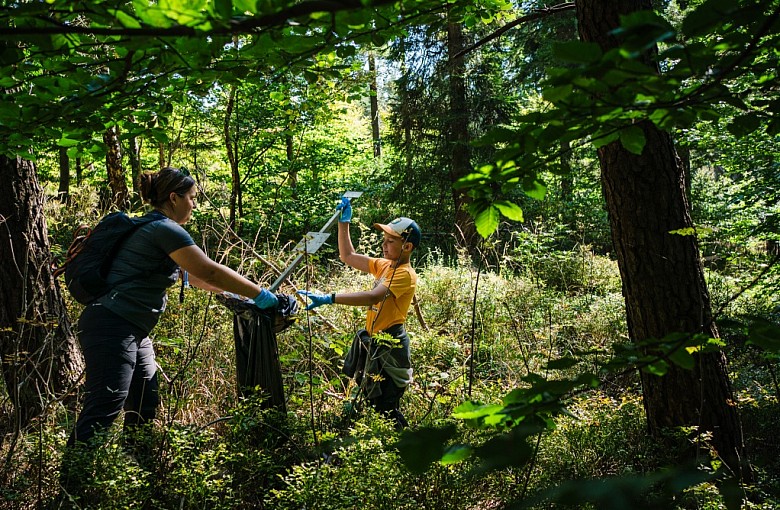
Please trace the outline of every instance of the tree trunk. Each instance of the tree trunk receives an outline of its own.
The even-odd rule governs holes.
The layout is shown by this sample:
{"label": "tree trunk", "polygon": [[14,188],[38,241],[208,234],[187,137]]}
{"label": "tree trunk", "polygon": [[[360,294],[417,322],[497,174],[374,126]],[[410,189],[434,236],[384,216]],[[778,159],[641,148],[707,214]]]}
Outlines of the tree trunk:
{"label": "tree trunk", "polygon": [[295,160],[294,141],[293,136],[289,133],[285,134],[286,153],[288,168],[289,185],[292,191],[292,198],[296,199],[298,191],[298,172],[297,167],[295,164]]}
{"label": "tree trunk", "polygon": [[104,132],[103,138],[106,145],[106,165],[109,187],[111,194],[111,202],[118,210],[126,210],[129,205],[129,191],[127,185],[121,158],[121,149],[118,137],[118,127],[112,126]]}
{"label": "tree trunk", "polygon": [[377,158],[381,156],[381,144],[379,119],[378,98],[377,96],[378,90],[376,69],[374,53],[370,52],[368,56],[368,60],[370,80],[370,85],[369,89],[371,124],[372,129],[373,151],[374,157]]}
{"label": "tree trunk", "polygon": [[[449,65],[450,119],[449,145],[452,151],[450,171],[450,180],[451,184],[472,171],[469,150],[468,112],[465,77],[465,64],[462,56],[455,57],[464,47],[462,27],[458,22],[448,21],[448,51]],[[478,242],[475,225],[466,207],[470,199],[462,190],[452,189],[455,215],[455,225],[459,232],[456,234],[468,249],[474,250]]]}
{"label": "tree trunk", "polygon": [[227,155],[231,171],[231,193],[230,198],[229,221],[230,228],[236,230],[237,215],[236,213],[241,197],[241,185],[238,161],[238,143],[237,136],[234,137],[231,132],[231,120],[235,106],[237,91],[237,86],[234,84],[231,88],[226,109],[224,125],[224,137]]}
{"label": "tree trunk", "polygon": [[60,146],[59,151],[59,183],[58,194],[59,200],[63,203],[67,203],[69,198],[70,177],[69,166],[69,159],[66,148]]}
{"label": "tree trunk", "polygon": [[159,169],[165,169],[168,165],[167,160],[166,162],[165,146],[162,142],[158,142],[158,163]]}
{"label": "tree trunk", "polygon": [[131,170],[132,186],[134,192],[140,196],[140,185],[141,163],[140,152],[142,148],[137,136],[131,136],[128,141],[129,148],[128,153]]}
{"label": "tree trunk", "polygon": [[82,177],[82,170],[83,172],[82,161],[80,157],[76,159],[75,163],[76,169],[76,184],[80,186],[81,185]]}
{"label": "tree trunk", "polygon": [[572,158],[570,141],[566,140],[563,140],[560,145],[561,184],[560,185],[560,200],[562,208],[569,208],[572,200],[573,200],[573,186],[574,188],[573,175],[571,165],[571,158]]}
{"label": "tree trunk", "polygon": [[[690,206],[686,195],[684,170],[669,134],[659,130],[649,121],[637,123],[646,136],[646,145],[641,155],[631,154],[617,141],[600,148],[598,152],[603,190],[607,206],[613,242],[621,275],[630,338],[637,342],[652,339],[660,339],[673,332],[719,336],[712,318],[710,299],[703,274],[696,237],[670,234],[672,230],[691,227]],[[695,355],[696,365],[691,371],[670,364],[668,373],[662,377],[641,372],[644,405],[650,433],[659,438],[664,427],[698,427],[700,432],[712,432],[712,445],[719,455],[734,472],[749,478],[749,469],[744,461],[744,449],[741,426],[727,372],[724,353]],[[583,41],[596,42],[605,50],[617,46],[617,41],[608,33],[618,25],[619,15],[653,7],[650,0],[577,0],[577,8],[580,36]]]}
{"label": "tree trunk", "polygon": [[0,350],[3,380],[14,408],[14,418],[16,430],[30,423],[52,399],[63,395],[75,387],[83,368],[82,361],[59,290],[52,277],[49,240],[43,212],[43,192],[36,179],[34,164],[21,158],[11,159],[0,155],[0,260],[5,261],[0,266]]}

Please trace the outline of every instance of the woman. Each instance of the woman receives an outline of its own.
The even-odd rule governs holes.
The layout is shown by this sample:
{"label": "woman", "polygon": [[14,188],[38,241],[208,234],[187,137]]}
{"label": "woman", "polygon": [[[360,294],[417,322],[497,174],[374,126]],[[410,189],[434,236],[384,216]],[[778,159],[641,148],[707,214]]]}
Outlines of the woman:
{"label": "woman", "polygon": [[85,308],[79,320],[79,338],[86,365],[85,398],[83,408],[67,445],[88,441],[96,431],[110,426],[124,408],[125,412],[124,430],[150,422],[155,416],[159,400],[154,350],[149,335],[165,308],[167,298],[166,289],[177,281],[181,270],[189,272],[189,282],[193,285],[211,291],[226,291],[252,298],[259,308],[268,308],[277,304],[276,296],[227,267],[211,260],[194,242],[190,235],[181,227],[189,220],[196,205],[197,191],[194,180],[186,173],[169,167],[158,172],[143,174],[140,179],[141,197],[155,209],[147,214],[156,220],[139,227],[124,243],[112,265],[108,278],[109,283],[120,282],[107,294]]}

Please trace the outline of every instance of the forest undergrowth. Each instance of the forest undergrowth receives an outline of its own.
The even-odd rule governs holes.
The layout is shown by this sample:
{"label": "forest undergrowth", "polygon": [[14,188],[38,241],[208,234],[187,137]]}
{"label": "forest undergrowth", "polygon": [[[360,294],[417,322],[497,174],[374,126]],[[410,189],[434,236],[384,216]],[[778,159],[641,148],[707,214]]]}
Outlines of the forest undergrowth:
{"label": "forest undergrowth", "polygon": [[[598,388],[570,395],[566,412],[551,431],[538,436],[530,464],[486,470],[472,461],[436,463],[424,474],[413,474],[403,465],[397,449],[399,433],[373,411],[354,408],[354,383],[341,374],[341,363],[356,330],[362,327],[363,310],[340,306],[322,307],[309,314],[301,308],[294,325],[277,336],[287,404],[286,415],[265,407],[262,394],[240,398],[237,389],[231,313],[208,293],[188,289],[181,304],[172,289],[167,312],[153,334],[161,377],[162,404],[154,428],[141,437],[145,455],[127,455],[118,425],[101,437],[107,446],[74,461],[83,474],[84,490],[68,502],[76,508],[236,509],[240,508],[299,509],[490,509],[518,505],[565,481],[640,476],[675,465],[677,450],[695,448],[685,431],[671,431],[666,442],[647,437],[638,376],[632,370],[603,377]],[[464,255],[446,257],[433,250],[417,258],[419,314],[411,311],[407,324],[411,334],[414,380],[401,404],[412,429],[455,423],[455,443],[479,444],[491,435],[451,416],[465,400],[493,404],[513,389],[525,385],[528,374],[552,375],[547,362],[573,355],[580,360],[576,370],[597,370],[609,357],[612,344],[627,341],[618,267],[609,259],[580,244],[572,250],[529,254],[506,247],[486,254],[480,266]],[[744,508],[775,508],[780,500],[776,361],[744,343],[739,331],[722,328],[750,457],[758,474],[756,485],[747,488]],[[19,432],[4,418],[0,502],[4,508],[42,508],[59,494],[58,479],[64,445],[76,415],[59,402],[51,402],[42,418]],[[342,266],[331,251],[305,262],[294,277],[298,287],[327,291],[363,290],[372,284],[369,278]],[[776,314],[757,286],[730,302],[740,285],[731,267],[708,271],[716,310],[724,306],[724,316]],[[678,508],[715,509],[728,507],[714,484],[700,483],[675,495]],[[248,267],[251,250],[229,255],[266,280],[274,276],[257,258]],[[371,249],[378,238],[363,235],[361,249]],[[8,398],[2,399],[3,417],[12,416]],[[709,453],[699,445],[701,457],[706,465]],[[74,322],[80,308],[71,303]]]}

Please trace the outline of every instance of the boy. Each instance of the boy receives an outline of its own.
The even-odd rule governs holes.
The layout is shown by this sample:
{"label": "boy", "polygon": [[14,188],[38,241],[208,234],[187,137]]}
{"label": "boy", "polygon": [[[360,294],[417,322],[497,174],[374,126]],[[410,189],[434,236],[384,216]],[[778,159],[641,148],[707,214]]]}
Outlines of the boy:
{"label": "boy", "polygon": [[[303,291],[297,291],[311,300],[308,310],[327,304],[338,304],[356,306],[368,306],[365,329],[358,332],[344,363],[344,373],[355,379],[373,407],[386,417],[392,419],[398,429],[406,427],[408,423],[399,409],[399,402],[412,378],[409,342],[404,323],[416,289],[417,276],[409,261],[412,251],[418,246],[421,239],[421,232],[417,223],[408,218],[398,218],[387,224],[376,223],[372,226],[384,232],[382,247],[383,258],[375,258],[356,253],[349,232],[352,211],[349,199],[343,198],[337,209],[341,211],[338,227],[338,245],[340,259],[349,266],[373,275],[375,280],[372,290],[359,292],[320,294]],[[377,342],[373,337],[379,334],[389,335],[394,340]]]}

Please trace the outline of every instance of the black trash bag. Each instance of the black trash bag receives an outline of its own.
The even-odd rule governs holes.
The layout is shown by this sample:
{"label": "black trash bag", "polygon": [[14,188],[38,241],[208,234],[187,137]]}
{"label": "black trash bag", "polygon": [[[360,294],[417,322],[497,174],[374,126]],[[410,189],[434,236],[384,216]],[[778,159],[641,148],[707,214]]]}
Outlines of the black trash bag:
{"label": "black trash bag", "polygon": [[294,297],[286,294],[276,294],[279,302],[276,308],[262,310],[256,307],[252,301],[233,294],[223,293],[216,296],[218,301],[224,305],[234,313],[233,325],[236,357],[238,391],[241,396],[248,396],[256,392],[257,387],[269,397],[263,401],[262,408],[273,408],[286,413],[286,405],[276,335],[294,323],[298,308],[298,304]]}

